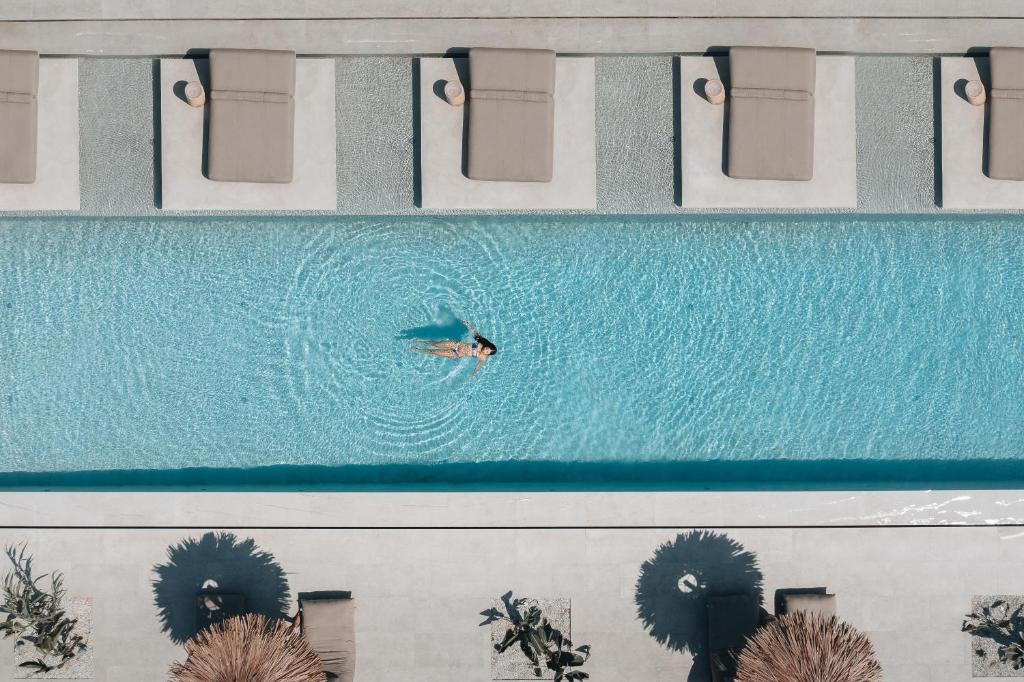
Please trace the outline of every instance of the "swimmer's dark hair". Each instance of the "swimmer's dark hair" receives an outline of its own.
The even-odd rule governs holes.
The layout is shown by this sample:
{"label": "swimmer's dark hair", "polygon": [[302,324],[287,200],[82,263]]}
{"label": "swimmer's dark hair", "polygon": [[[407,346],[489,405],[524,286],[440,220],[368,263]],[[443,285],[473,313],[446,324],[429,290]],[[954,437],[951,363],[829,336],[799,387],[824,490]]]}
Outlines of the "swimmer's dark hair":
{"label": "swimmer's dark hair", "polygon": [[484,337],[476,333],[473,338],[478,343],[485,348],[489,348],[492,356],[497,354],[497,349],[495,345],[490,341]]}

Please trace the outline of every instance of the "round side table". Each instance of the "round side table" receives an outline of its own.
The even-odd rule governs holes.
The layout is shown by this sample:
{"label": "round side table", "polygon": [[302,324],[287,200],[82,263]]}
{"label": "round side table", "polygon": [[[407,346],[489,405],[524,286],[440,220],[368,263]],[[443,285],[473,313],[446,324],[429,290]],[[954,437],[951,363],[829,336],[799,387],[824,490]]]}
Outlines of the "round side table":
{"label": "round side table", "polygon": [[714,105],[720,105],[724,103],[725,99],[725,90],[724,85],[719,79],[708,79],[704,85],[704,91],[707,101]]}
{"label": "round side table", "polygon": [[979,106],[984,104],[986,100],[986,94],[983,83],[979,80],[970,80],[965,86],[965,94],[969,103],[975,106]]}
{"label": "round side table", "polygon": [[447,81],[444,87],[444,94],[449,104],[454,107],[461,107],[465,102],[465,93],[463,88],[459,82],[455,81]]}
{"label": "round side table", "polygon": [[193,107],[202,107],[205,103],[205,92],[200,82],[196,81],[190,81],[185,87],[185,97],[189,105]]}

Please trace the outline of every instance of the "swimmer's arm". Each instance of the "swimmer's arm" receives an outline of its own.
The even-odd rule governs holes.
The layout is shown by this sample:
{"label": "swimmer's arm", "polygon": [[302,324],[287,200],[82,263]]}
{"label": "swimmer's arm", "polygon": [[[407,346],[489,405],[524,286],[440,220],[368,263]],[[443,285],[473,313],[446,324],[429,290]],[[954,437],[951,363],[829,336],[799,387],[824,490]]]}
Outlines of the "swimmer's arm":
{"label": "swimmer's arm", "polygon": [[473,335],[479,335],[478,330],[466,320],[460,320],[469,331]]}
{"label": "swimmer's arm", "polygon": [[481,355],[478,359],[473,371],[472,375],[475,379],[477,372],[484,363],[486,362],[487,356]]}

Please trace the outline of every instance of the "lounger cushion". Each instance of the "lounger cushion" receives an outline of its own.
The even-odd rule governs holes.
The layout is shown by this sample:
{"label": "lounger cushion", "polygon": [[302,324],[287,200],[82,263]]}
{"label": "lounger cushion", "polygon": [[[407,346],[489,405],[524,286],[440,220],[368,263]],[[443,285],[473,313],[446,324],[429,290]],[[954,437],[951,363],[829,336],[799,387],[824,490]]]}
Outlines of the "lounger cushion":
{"label": "lounger cushion", "polygon": [[543,50],[473,48],[469,55],[470,87],[467,176],[475,180],[547,182],[551,180],[553,168],[555,52]]}
{"label": "lounger cushion", "polygon": [[992,48],[990,52],[990,69],[991,77],[988,144],[988,174],[990,178],[1008,180],[1024,180],[1024,48]]}
{"label": "lounger cushion", "polygon": [[210,92],[207,175],[211,180],[245,182],[291,182],[293,175],[295,53],[286,51],[246,50],[212,50],[210,54]]}
{"label": "lounger cushion", "polygon": [[38,53],[27,51],[0,51],[0,183],[33,183],[36,178],[37,152],[37,127]]}
{"label": "lounger cushion", "polygon": [[730,50],[729,66],[730,81],[729,116],[727,134],[727,161],[728,175],[734,178],[776,180],[809,180],[813,177],[815,57],[814,49],[735,47]]}
{"label": "lounger cushion", "polygon": [[832,616],[836,614],[836,598],[834,594],[812,593],[789,593],[784,596],[784,603],[785,613],[791,613],[802,611],[820,614],[826,616]]}
{"label": "lounger cushion", "polygon": [[352,599],[312,599],[302,601],[302,632],[312,647],[320,656],[327,679],[332,681],[351,682],[354,678],[355,662],[354,606]]}

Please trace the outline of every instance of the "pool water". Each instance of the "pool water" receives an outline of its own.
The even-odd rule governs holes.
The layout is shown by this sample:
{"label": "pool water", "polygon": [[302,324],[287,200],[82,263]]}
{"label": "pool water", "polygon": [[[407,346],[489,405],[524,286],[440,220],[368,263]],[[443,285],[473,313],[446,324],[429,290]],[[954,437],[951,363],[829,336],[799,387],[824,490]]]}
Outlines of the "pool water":
{"label": "pool water", "polygon": [[[1024,459],[1024,234],[1017,218],[688,217],[671,218],[503,217],[480,218],[9,220],[0,223],[0,472],[38,472],[295,466],[459,465],[478,462],[647,464],[786,462],[857,462],[842,475],[853,476],[873,462],[1011,462]],[[441,338],[460,333],[457,318],[466,317],[500,349],[473,379],[471,364],[406,353],[411,337]]]}

